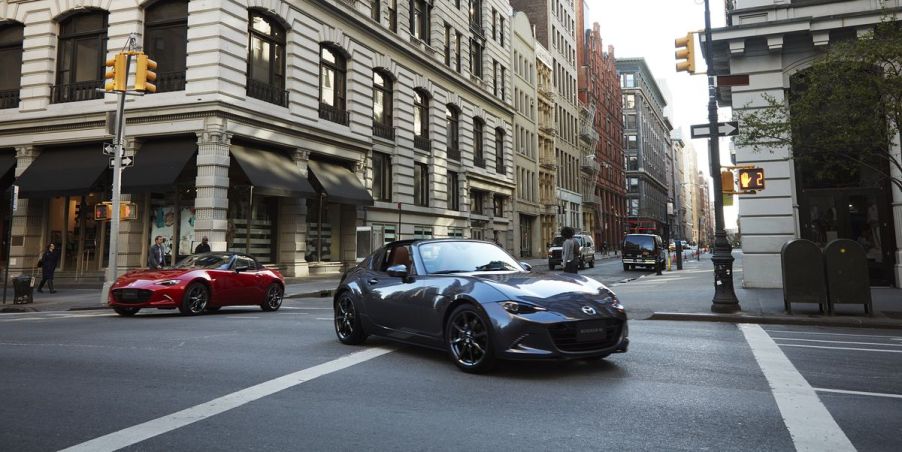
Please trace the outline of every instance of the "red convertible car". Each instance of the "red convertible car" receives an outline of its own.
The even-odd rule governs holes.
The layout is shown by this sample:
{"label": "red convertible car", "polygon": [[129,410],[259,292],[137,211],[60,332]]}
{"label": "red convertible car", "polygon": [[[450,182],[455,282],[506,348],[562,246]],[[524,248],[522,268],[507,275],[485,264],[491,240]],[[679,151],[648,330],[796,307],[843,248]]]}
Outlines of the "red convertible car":
{"label": "red convertible car", "polygon": [[159,270],[140,270],[127,273],[119,278],[111,288],[108,303],[120,316],[132,316],[144,308],[173,309],[178,308],[184,315],[196,315],[206,311],[218,311],[222,306],[245,305],[258,305],[265,311],[275,311],[281,307],[284,291],[284,279],[278,270],[267,268],[250,256],[229,252],[215,252],[192,255],[182,260],[175,267]]}

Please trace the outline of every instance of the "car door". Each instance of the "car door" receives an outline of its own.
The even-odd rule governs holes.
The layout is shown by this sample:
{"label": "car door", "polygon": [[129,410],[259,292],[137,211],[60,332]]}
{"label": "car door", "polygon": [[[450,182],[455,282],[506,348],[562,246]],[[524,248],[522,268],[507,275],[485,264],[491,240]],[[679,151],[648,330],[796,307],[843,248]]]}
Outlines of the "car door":
{"label": "car door", "polygon": [[381,262],[374,264],[373,269],[365,273],[361,288],[366,310],[373,322],[382,327],[396,329],[404,323],[401,318],[405,316],[403,299],[410,288],[404,278],[388,275],[387,271],[390,266],[402,264],[406,265],[409,270],[412,266],[409,245],[399,245],[387,249]]}
{"label": "car door", "polygon": [[259,288],[261,276],[253,259],[245,256],[237,256],[233,262],[231,278],[235,281],[235,292],[231,304],[244,305],[259,304],[262,300],[262,290]]}

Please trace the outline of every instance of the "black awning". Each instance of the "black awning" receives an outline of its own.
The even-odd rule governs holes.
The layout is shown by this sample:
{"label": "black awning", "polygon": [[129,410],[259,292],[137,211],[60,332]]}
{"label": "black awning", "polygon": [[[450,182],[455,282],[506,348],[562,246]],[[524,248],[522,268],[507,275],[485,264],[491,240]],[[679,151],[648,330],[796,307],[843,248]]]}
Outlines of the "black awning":
{"label": "black awning", "polygon": [[307,163],[309,171],[326,194],[328,201],[346,204],[365,205],[370,206],[374,204],[373,198],[358,177],[350,170],[344,167],[334,164],[311,160]]}
{"label": "black awning", "polygon": [[196,140],[190,137],[181,137],[152,140],[142,143],[140,150],[136,153],[134,167],[123,169],[122,184],[122,192],[127,193],[137,193],[158,191],[164,192],[173,190],[178,177],[195,154],[197,149]]}
{"label": "black awning", "polygon": [[16,164],[16,157],[14,152],[0,152],[0,189],[5,190],[12,181],[12,171]]}
{"label": "black awning", "polygon": [[314,189],[300,171],[296,163],[283,154],[278,152],[233,145],[230,148],[231,154],[254,187],[254,192],[264,195],[288,197],[311,197],[316,195]]}
{"label": "black awning", "polygon": [[101,143],[94,143],[89,145],[80,145],[64,148],[51,148],[43,150],[34,162],[30,164],[16,182],[20,187],[20,196],[24,198],[32,198],[49,197],[88,193],[96,185],[103,174],[109,168],[109,157],[103,154]]}

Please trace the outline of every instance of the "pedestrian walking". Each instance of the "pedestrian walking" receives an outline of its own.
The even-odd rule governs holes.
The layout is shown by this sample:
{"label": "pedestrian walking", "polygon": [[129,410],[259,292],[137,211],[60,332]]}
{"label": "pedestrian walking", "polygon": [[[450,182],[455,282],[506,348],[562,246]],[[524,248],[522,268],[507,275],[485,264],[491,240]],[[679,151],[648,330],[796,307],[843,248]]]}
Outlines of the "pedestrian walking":
{"label": "pedestrian walking", "polygon": [[45,283],[48,285],[50,293],[56,293],[53,283],[54,275],[58,262],[59,255],[56,252],[55,244],[50,243],[36,265],[42,269],[42,278],[37,291],[43,293],[43,288]]}
{"label": "pedestrian walking", "polygon": [[575,233],[574,229],[570,227],[564,227],[561,231],[561,236],[565,239],[562,245],[562,259],[564,272],[574,274],[578,273],[579,243],[574,237]]}
{"label": "pedestrian walking", "polygon": [[194,251],[195,254],[206,253],[210,252],[211,250],[210,246],[208,242],[208,237],[203,235],[201,243],[197,245]]}
{"label": "pedestrian walking", "polygon": [[154,240],[154,245],[151,246],[148,255],[148,267],[151,269],[162,269],[165,264],[165,251],[163,246],[165,239],[161,236],[156,236]]}
{"label": "pedestrian walking", "polygon": [[604,241],[602,245],[602,254],[603,256],[607,256],[608,254],[608,246],[607,241]]}

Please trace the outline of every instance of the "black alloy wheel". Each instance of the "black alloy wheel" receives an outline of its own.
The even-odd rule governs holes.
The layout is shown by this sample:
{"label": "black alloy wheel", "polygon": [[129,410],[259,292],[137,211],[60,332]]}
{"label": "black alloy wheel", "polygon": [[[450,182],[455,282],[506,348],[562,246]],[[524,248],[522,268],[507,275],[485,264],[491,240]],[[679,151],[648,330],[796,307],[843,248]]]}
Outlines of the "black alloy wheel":
{"label": "black alloy wheel", "polygon": [[283,289],[279,284],[273,283],[267,289],[263,302],[260,306],[263,311],[270,312],[278,310],[282,304],[283,298]]}
{"label": "black alloy wheel", "polygon": [[357,345],[362,343],[366,339],[367,335],[363,329],[352,297],[350,293],[344,292],[334,304],[334,323],[336,334],[340,342],[349,345]]}
{"label": "black alloy wheel", "polygon": [[139,312],[141,308],[127,307],[117,307],[119,306],[113,308],[116,313],[121,316],[128,317],[133,316]]}
{"label": "black alloy wheel", "polygon": [[555,268],[555,264],[549,262],[548,267],[549,265],[549,271],[553,271]]}
{"label": "black alloy wheel", "polygon": [[471,305],[461,305],[454,310],[449,318],[445,329],[447,347],[452,360],[463,371],[473,373],[480,373],[488,371],[494,366],[495,357],[487,321],[482,313],[475,307]]}
{"label": "black alloy wheel", "polygon": [[196,282],[191,284],[186,288],[182,303],[178,306],[181,313],[190,316],[197,315],[203,312],[209,300],[209,291],[203,284]]}

